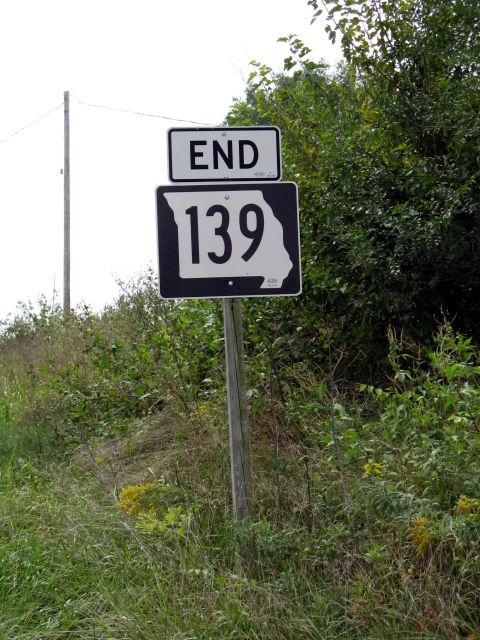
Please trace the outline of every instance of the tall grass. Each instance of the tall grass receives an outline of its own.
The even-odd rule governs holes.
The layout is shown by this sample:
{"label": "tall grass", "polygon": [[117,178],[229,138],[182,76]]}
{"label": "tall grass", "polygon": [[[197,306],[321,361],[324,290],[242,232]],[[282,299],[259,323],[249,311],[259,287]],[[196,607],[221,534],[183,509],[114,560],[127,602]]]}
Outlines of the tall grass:
{"label": "tall grass", "polygon": [[229,456],[225,406],[221,321],[216,303],[165,304],[159,301],[148,278],[99,316],[83,309],[65,321],[57,311],[26,312],[5,328],[0,341],[0,639],[76,638],[80,639],[237,638],[335,639],[480,638],[480,482],[478,472],[480,401],[478,353],[470,341],[442,326],[430,347],[405,343],[391,335],[391,383],[378,388],[350,380],[347,393],[334,392],[335,421],[352,509],[345,509],[331,433],[329,388],[324,379],[292,358],[280,371],[250,330],[249,397],[256,512],[253,520],[239,525],[231,517]]}

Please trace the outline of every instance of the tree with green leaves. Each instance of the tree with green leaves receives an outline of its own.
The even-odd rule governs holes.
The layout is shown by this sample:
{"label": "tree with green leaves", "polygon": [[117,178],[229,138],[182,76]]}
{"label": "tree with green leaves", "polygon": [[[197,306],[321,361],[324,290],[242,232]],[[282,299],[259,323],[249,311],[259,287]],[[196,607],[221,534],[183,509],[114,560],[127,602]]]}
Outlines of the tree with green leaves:
{"label": "tree with green leaves", "polygon": [[325,11],[329,38],[340,38],[346,62],[330,74],[324,64],[312,60],[310,50],[295,36],[286,37],[291,53],[285,60],[285,74],[275,76],[267,66],[257,63],[249,82],[245,100],[235,102],[228,116],[229,124],[265,122],[278,125],[282,129],[284,178],[295,180],[300,186],[304,284],[302,303],[294,308],[295,320],[312,336],[325,316],[338,335],[359,347],[385,348],[387,326],[393,325],[412,335],[427,338],[444,315],[462,330],[479,338],[480,286],[480,10],[477,0],[353,1],[310,0],[316,18]]}

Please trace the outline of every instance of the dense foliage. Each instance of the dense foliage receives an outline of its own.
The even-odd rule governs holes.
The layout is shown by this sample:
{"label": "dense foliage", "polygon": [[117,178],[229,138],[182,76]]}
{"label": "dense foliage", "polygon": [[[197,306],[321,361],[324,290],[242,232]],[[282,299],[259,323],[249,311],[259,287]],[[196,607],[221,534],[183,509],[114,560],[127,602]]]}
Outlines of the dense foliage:
{"label": "dense foliage", "polygon": [[287,318],[293,312],[298,325],[304,327],[308,338],[319,318],[327,318],[338,339],[370,349],[376,346],[384,350],[388,325],[400,327],[412,335],[426,339],[443,315],[463,331],[478,337],[478,315],[480,311],[480,83],[480,11],[476,0],[424,0],[420,2],[324,1],[330,38],[340,35],[346,63],[332,74],[320,63],[310,60],[310,50],[295,36],[287,38],[292,53],[285,61],[286,75],[275,76],[267,66],[258,64],[251,76],[245,100],[235,102],[227,119],[230,124],[272,123],[282,129],[284,178],[296,181],[300,187],[304,284],[301,306],[277,307],[277,316]]}

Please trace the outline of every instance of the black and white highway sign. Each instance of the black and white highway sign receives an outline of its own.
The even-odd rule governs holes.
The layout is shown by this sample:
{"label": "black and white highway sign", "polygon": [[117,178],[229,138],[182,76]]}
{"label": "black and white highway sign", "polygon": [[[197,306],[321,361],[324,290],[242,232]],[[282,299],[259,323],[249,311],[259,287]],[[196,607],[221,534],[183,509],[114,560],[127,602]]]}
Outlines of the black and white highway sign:
{"label": "black and white highway sign", "polygon": [[168,150],[169,180],[174,183],[199,182],[247,181],[279,181],[281,176],[280,130],[276,127],[246,127],[218,128],[173,128],[168,131]]}
{"label": "black and white highway sign", "polygon": [[298,198],[296,183],[280,183],[224,184],[207,185],[163,186],[157,188],[157,224],[159,259],[160,294],[164,298],[193,298],[296,295],[301,292]]}

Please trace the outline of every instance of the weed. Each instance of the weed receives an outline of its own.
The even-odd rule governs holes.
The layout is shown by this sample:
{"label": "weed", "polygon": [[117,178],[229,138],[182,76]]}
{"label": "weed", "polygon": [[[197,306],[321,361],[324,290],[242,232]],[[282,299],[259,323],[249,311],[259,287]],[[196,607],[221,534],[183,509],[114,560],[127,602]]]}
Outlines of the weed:
{"label": "weed", "polygon": [[[118,303],[97,315],[83,308],[64,320],[59,312],[25,310],[0,336],[0,558],[1,638],[146,638],[322,638],[455,638],[476,634],[480,626],[479,483],[480,372],[476,347],[447,326],[441,327],[430,346],[407,344],[390,334],[391,381],[386,385],[337,383],[333,395],[326,375],[293,357],[294,343],[250,327],[247,341],[253,472],[255,480],[256,519],[242,524],[232,522],[220,307],[211,301],[185,304],[160,301],[148,274],[141,283],[126,285]],[[339,453],[352,509],[347,509],[339,475]],[[332,409],[337,448],[332,433]]]}

